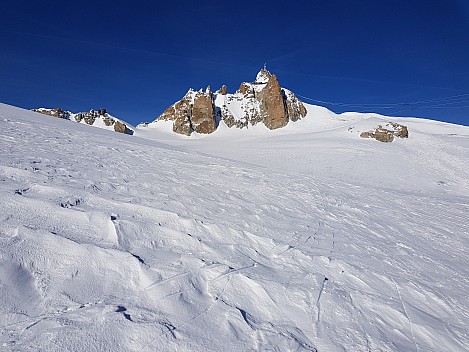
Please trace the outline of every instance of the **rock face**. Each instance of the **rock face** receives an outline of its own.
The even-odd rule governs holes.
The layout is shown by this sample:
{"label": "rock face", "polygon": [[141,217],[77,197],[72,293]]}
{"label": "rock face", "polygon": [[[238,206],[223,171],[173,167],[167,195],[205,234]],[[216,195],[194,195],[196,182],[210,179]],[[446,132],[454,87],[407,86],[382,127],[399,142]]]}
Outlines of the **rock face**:
{"label": "rock face", "polygon": [[306,116],[307,112],[306,108],[304,106],[300,100],[291,92],[286,90],[282,90],[286,96],[284,99],[286,106],[289,118],[291,121],[295,122],[302,118]]}
{"label": "rock face", "polygon": [[189,91],[185,97],[178,102],[173,106],[169,107],[160,117],[160,119],[165,120],[174,120],[173,127],[173,131],[180,134],[189,135],[192,131],[189,116],[190,118],[190,100],[188,97]]}
{"label": "rock face", "polygon": [[408,134],[409,135],[407,126],[401,125],[397,123],[391,122],[384,126],[380,125],[373,130],[362,132],[359,137],[366,138],[373,138],[381,142],[392,142],[394,139],[394,137],[403,138],[408,138]]}
{"label": "rock face", "polygon": [[264,88],[260,91],[259,95],[261,116],[266,127],[272,130],[283,127],[287,124],[289,120],[288,111],[285,100],[284,94],[275,75],[271,75],[268,80]]}
{"label": "rock face", "polygon": [[277,77],[264,68],[258,73],[254,82],[243,82],[234,94],[229,94],[225,85],[215,93],[210,92],[210,87],[204,91],[200,90],[196,92],[190,89],[183,98],[164,111],[153,123],[163,120],[173,121],[173,131],[180,134],[189,135],[193,132],[208,134],[216,130],[218,121],[223,121],[229,128],[248,128],[262,122],[268,129],[276,129],[286,126],[290,121],[294,122],[306,116],[307,112],[302,102],[290,91],[281,87]]}
{"label": "rock face", "polygon": [[194,101],[191,121],[193,130],[198,133],[208,134],[213,132],[216,128],[215,109],[213,98],[213,96],[209,89],[208,89],[206,93],[196,94]]}
{"label": "rock face", "polygon": [[227,87],[228,86],[224,85],[215,93],[222,95],[226,95],[227,93]]}
{"label": "rock face", "polygon": [[128,128],[126,124],[121,122],[122,121],[115,120],[114,127],[114,131],[120,133],[128,134],[132,135],[133,133],[133,131]]}
{"label": "rock face", "polygon": [[206,91],[204,92],[200,90],[196,92],[194,90],[190,89],[182,99],[167,109],[159,116],[157,120],[169,120],[173,121],[173,131],[177,133],[189,136],[193,131],[205,134],[212,133],[216,128],[215,107],[213,98],[213,94],[208,87]]}
{"label": "rock face", "polygon": [[240,94],[241,94],[246,97],[247,97],[254,94],[254,90],[252,88],[249,84],[244,82],[243,84],[242,82],[237,92]]}

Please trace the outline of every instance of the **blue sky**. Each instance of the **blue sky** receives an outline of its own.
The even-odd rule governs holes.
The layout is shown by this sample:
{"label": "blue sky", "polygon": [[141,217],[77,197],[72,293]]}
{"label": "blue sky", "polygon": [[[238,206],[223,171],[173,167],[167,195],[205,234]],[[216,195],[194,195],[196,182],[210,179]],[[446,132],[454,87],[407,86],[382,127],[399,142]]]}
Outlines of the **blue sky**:
{"label": "blue sky", "polygon": [[303,101],[325,106],[336,112],[351,111],[375,112],[391,115],[422,117],[469,125],[469,0],[323,1],[137,1],[44,1],[3,0],[0,15],[0,101],[25,108],[44,107],[60,107],[76,112],[105,106],[110,113],[133,123],[153,120],[167,107],[182,97],[190,86],[196,89],[210,85],[214,90],[226,83],[229,92],[234,92],[242,81],[251,81],[265,62],[270,71],[277,74],[281,85],[304,97]]}

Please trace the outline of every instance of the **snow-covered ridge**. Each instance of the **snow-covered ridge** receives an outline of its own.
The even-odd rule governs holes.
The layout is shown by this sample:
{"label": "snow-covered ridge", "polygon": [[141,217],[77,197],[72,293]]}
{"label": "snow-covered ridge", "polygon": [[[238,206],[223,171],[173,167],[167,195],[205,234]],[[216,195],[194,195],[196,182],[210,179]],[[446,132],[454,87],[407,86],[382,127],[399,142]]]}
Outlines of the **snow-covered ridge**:
{"label": "snow-covered ridge", "polygon": [[106,109],[102,109],[96,110],[92,109],[87,112],[72,113],[72,112],[63,110],[60,108],[51,109],[47,108],[39,108],[37,109],[32,109],[32,111],[51,116],[101,128],[121,133],[130,134],[134,134],[134,128],[130,124],[119,119],[107,113]]}

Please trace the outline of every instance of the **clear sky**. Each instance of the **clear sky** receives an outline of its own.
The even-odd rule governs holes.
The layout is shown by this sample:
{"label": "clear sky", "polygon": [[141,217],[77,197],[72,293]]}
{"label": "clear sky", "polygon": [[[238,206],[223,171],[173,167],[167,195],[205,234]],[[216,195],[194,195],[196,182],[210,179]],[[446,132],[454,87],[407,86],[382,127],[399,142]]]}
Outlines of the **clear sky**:
{"label": "clear sky", "polygon": [[214,91],[226,83],[229,92],[234,92],[242,81],[252,81],[265,62],[271,72],[277,74],[281,85],[304,97],[303,101],[325,106],[336,112],[351,111],[376,112],[388,115],[415,116],[469,125],[469,0],[396,0],[352,1],[348,0],[270,1],[104,1],[47,1],[3,0],[0,9],[0,101],[25,108],[44,107],[61,107],[74,112],[104,107],[112,114],[134,124],[153,120],[170,105],[181,98],[190,86],[197,89],[210,85]]}

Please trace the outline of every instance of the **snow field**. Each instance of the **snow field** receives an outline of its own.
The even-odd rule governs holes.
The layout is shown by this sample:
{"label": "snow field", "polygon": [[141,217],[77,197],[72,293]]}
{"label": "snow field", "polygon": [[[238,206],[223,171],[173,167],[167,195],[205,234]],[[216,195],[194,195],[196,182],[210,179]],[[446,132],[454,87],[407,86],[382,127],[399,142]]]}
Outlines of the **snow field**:
{"label": "snow field", "polygon": [[0,346],[7,351],[155,351],[241,351],[466,351],[469,344],[468,270],[468,207],[467,166],[468,128],[408,120],[415,138],[389,145],[357,138],[347,128],[366,129],[381,117],[321,115],[317,125],[305,120],[306,129],[299,133],[297,123],[271,137],[259,129],[244,135],[222,129],[211,138],[197,137],[190,140],[163,134],[153,127],[141,131],[147,137],[165,135],[167,144],[103,131],[51,118],[38,120],[36,114],[4,105],[0,107],[0,224]]}

